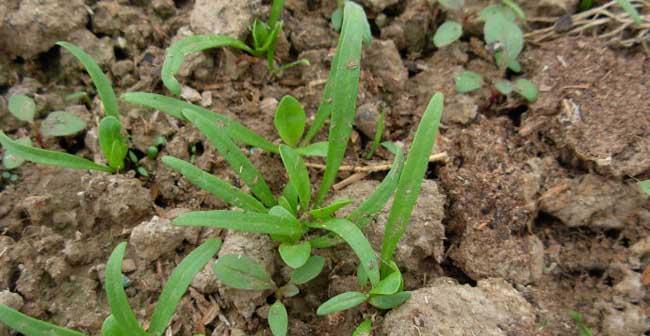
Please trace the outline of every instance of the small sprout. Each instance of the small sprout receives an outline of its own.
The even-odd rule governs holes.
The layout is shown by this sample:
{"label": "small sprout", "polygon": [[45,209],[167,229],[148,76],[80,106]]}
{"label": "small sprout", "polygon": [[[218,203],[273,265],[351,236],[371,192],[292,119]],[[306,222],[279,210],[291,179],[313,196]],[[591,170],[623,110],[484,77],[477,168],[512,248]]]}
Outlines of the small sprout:
{"label": "small sprout", "polygon": [[319,256],[310,256],[306,263],[301,267],[293,271],[290,277],[291,283],[298,285],[306,283],[317,277],[323,269],[325,261],[323,257]]}
{"label": "small sprout", "polygon": [[317,310],[317,315],[326,315],[345,310],[352,308],[366,301],[368,299],[368,295],[360,292],[352,291],[350,292],[345,292],[333,297],[324,303],[319,306]]}
{"label": "small sprout", "polygon": [[646,194],[650,195],[650,180],[646,180],[638,183],[639,186],[642,192],[646,193]]}
{"label": "small sprout", "polygon": [[593,336],[593,334],[591,330],[585,323],[582,316],[579,312],[572,310],[569,313],[570,316],[574,321],[578,330],[578,335],[581,336]]}
{"label": "small sprout", "polygon": [[294,269],[300,268],[306,263],[310,256],[311,252],[311,244],[307,241],[302,243],[296,244],[289,244],[285,243],[281,243],[278,250],[283,261],[289,266]]}
{"label": "small sprout", "polygon": [[506,80],[501,79],[494,82],[494,87],[495,87],[497,91],[504,95],[509,95],[513,90],[513,86],[511,82],[507,80]]}
{"label": "small sprout", "polygon": [[137,166],[136,170],[138,174],[144,177],[149,177],[148,171],[144,167],[140,166]]}
{"label": "small sprout", "polygon": [[303,107],[296,99],[291,96],[284,96],[279,103],[276,110],[274,120],[275,127],[283,141],[291,147],[295,147],[302,136],[305,128],[306,116]]}
{"label": "small sprout", "polygon": [[41,125],[40,131],[43,136],[55,137],[64,136],[68,136],[76,134],[80,132],[86,128],[86,122],[76,115],[65,111],[55,111],[48,114],[46,118]]}
{"label": "small sprout", "polygon": [[159,152],[158,148],[155,146],[149,146],[146,151],[146,154],[148,158],[152,159],[152,160],[156,158]]}
{"label": "small sprout", "polygon": [[390,295],[394,294],[399,291],[399,290],[402,285],[402,277],[400,272],[397,271],[392,273],[383,279],[375,286],[371,289],[370,294],[373,295]]}
{"label": "small sprout", "polygon": [[281,298],[289,298],[299,294],[300,292],[299,288],[294,284],[291,283],[287,283],[287,284],[281,287],[276,290],[276,297]]}
{"label": "small sprout", "polygon": [[371,336],[372,328],[372,322],[370,319],[366,319],[361,323],[357,326],[357,328],[353,331],[352,336]]}
{"label": "small sprout", "polygon": [[475,72],[469,71],[464,71],[455,77],[456,91],[460,93],[466,93],[474,91],[480,89],[483,83],[483,80],[481,75]]}
{"label": "small sprout", "polygon": [[99,138],[100,148],[110,167],[118,171],[124,168],[124,160],[128,152],[130,158],[133,163],[137,163],[137,158],[133,152],[128,150],[126,139],[121,132],[121,125],[118,119],[112,116],[108,116],[103,118],[99,126]]}
{"label": "small sprout", "polygon": [[498,43],[500,46],[499,50],[495,54],[500,68],[506,68],[514,59],[515,61],[523,49],[524,41],[523,33],[515,22],[500,11],[497,11],[489,16],[488,15],[484,28],[485,43],[490,44]]}
{"label": "small sprout", "polygon": [[440,48],[448,45],[454,42],[459,39],[462,35],[463,31],[462,25],[460,23],[453,21],[446,21],[440,26],[433,37],[433,41],[436,47]]}
{"label": "small sprout", "polygon": [[538,90],[536,86],[530,81],[525,79],[517,79],[514,84],[514,91],[522,96],[530,102],[535,102],[538,97]]}
{"label": "small sprout", "polygon": [[8,105],[9,112],[13,114],[16,118],[22,121],[33,123],[36,111],[36,107],[35,103],[33,99],[25,95],[14,95],[9,98]]}

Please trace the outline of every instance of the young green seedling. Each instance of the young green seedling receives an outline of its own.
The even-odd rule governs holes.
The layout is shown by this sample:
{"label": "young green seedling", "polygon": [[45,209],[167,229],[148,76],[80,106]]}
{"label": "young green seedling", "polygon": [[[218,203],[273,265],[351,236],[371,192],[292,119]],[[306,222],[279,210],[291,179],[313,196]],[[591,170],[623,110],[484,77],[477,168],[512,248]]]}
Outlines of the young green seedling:
{"label": "young green seedling", "polygon": [[[104,286],[111,313],[105,320],[102,327],[102,336],[160,336],[164,334],[182,297],[187,290],[195,275],[200,272],[217,252],[221,245],[221,241],[217,239],[209,239],[183,259],[171,274],[159,297],[150,321],[147,332],[142,328],[128,302],[124,289],[124,277],[122,273],[122,261],[126,247],[126,243],[119,244],[110,256],[106,266]],[[4,305],[0,305],[0,321],[12,329],[27,336],[84,336],[85,334],[32,318]]]}
{"label": "young green seedling", "polygon": [[223,35],[195,35],[184,38],[171,45],[167,50],[166,55],[161,74],[164,85],[176,96],[180,95],[181,89],[181,85],[174,76],[179,70],[183,63],[185,57],[189,54],[214,48],[229,47],[241,50],[256,57],[266,57],[268,64],[268,69],[275,74],[280,72],[289,67],[301,64],[310,64],[305,60],[301,60],[288,64],[277,67],[274,59],[277,39],[282,29],[284,23],[280,20],[284,4],[284,0],[273,0],[271,11],[267,23],[256,18],[251,29],[253,41],[253,46],[246,45],[246,43],[235,38]]}
{"label": "young green seedling", "polygon": [[[18,158],[36,163],[75,169],[95,170],[105,172],[117,172],[123,169],[128,146],[126,139],[122,134],[116,97],[109,80],[90,56],[77,46],[66,42],[58,42],[57,44],[72,53],[84,66],[93,81],[102,103],[105,115],[99,125],[99,136],[100,148],[108,165],[98,164],[86,159],[69,154],[32,147],[25,142],[14,141],[0,130],[0,143],[5,151]],[[66,135],[76,132],[85,127],[85,123],[76,117],[53,111],[43,123],[42,134],[55,136]],[[19,98],[23,118],[30,119],[29,114],[23,112],[31,109],[31,105],[23,98]]]}

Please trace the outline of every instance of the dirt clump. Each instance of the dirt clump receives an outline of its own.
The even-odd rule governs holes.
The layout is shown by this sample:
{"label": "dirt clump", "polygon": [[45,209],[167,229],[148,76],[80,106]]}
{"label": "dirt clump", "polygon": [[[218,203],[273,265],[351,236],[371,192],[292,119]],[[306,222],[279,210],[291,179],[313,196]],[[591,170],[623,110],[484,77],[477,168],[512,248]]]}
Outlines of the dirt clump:
{"label": "dirt clump", "polygon": [[192,30],[198,34],[221,34],[237,38],[243,38],[253,23],[253,19],[259,16],[261,1],[259,0],[232,1],[218,0],[197,0],[195,3],[190,15],[190,19]]}
{"label": "dirt clump", "polygon": [[461,336],[475,334],[495,336],[520,335],[532,334],[535,321],[535,314],[532,306],[527,302],[525,298],[503,279],[488,279],[479,281],[477,287],[457,284],[453,279],[445,278],[438,278],[430,286],[413,291],[411,299],[404,304],[394,309],[387,314],[382,324],[383,335],[390,336],[406,335],[419,336],[432,336],[436,335]]}
{"label": "dirt clump", "polygon": [[163,254],[174,252],[177,247],[181,244],[187,235],[193,236],[197,236],[201,228],[188,228],[172,225],[170,220],[155,216],[150,220],[143,222],[132,229],[129,241],[130,245],[135,248],[138,256],[148,261],[153,261],[158,259]]}

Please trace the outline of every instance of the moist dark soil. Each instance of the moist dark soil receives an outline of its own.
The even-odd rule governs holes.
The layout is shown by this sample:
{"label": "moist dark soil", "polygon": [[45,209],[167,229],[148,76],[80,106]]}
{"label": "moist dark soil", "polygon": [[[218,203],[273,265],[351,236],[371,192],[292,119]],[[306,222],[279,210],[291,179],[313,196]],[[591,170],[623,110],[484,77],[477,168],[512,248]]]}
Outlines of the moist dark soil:
{"label": "moist dark soil", "polygon": [[[329,297],[356,288],[356,257],[347,247],[316,251],[327,259],[323,273],[286,302],[290,315],[290,335],[348,335],[363,318],[373,318],[374,335],[578,335],[578,329],[569,312],[578,311],[595,335],[647,335],[650,330],[650,200],[635,183],[650,177],[650,59],[641,46],[626,48],[608,45],[594,36],[559,36],[551,41],[527,45],[521,57],[522,75],[501,72],[487,55],[478,30],[467,22],[468,36],[447,48],[435,49],[430,38],[446,15],[431,1],[364,1],[375,39],[364,53],[355,128],[346,158],[346,165],[385,165],[392,155],[382,149],[366,161],[380,107],[387,113],[383,139],[409,144],[430,96],[436,91],[445,93],[446,106],[435,152],[446,152],[446,160],[431,162],[411,224],[395,256],[404,271],[406,289],[414,291],[412,301],[388,314],[367,305],[325,317],[316,317],[316,308]],[[118,242],[130,241],[122,270],[128,278],[127,295],[140,321],[147,321],[166,278],[182,258],[209,236],[225,240],[220,254],[243,253],[261,262],[280,284],[289,276],[269,238],[212,229],[183,229],[170,226],[169,219],[186,210],[226,208],[225,204],[143,153],[160,135],[167,140],[160,153],[184,159],[236,185],[242,184],[215,150],[195,128],[159,112],[121,103],[121,115],[133,151],[143,157],[140,164],[150,172],[148,178],[133,171],[117,175],[60,169],[26,163],[11,172],[17,179],[0,178],[0,303],[8,304],[31,316],[96,335],[109,312],[102,284],[106,259]],[[103,112],[88,76],[77,62],[52,42],[67,38],[89,51],[113,80],[117,94],[139,90],[169,95],[159,78],[165,50],[173,40],[202,25],[193,14],[195,7],[224,1],[63,1],[45,0],[40,16],[23,14],[34,1],[0,3],[0,41],[0,128],[13,138],[29,135],[42,147],[101,160],[97,142],[97,122]],[[273,142],[279,139],[273,126],[274,106],[287,93],[297,98],[312,117],[319,103],[338,36],[328,21],[336,1],[287,1],[284,15],[285,27],[279,41],[278,61],[285,63],[304,58],[312,64],[294,67],[275,77],[268,72],[265,61],[231,50],[210,51],[189,57],[179,76],[185,88],[182,98],[238,120]],[[271,293],[226,289],[214,278],[209,265],[197,277],[179,306],[170,328],[172,335],[271,335],[265,318],[274,299]],[[40,138],[37,126],[53,110],[70,110],[88,120],[88,129],[75,138]],[[540,89],[539,100],[530,104],[515,95],[501,96],[488,83],[504,78],[530,78]],[[287,180],[279,156],[245,149],[277,194]],[[7,97],[23,92],[34,97],[39,111],[35,125],[20,122],[7,113]],[[380,171],[335,192],[331,196],[362,200],[386,173]],[[488,84],[478,91],[462,95],[455,92],[454,76],[464,70],[480,72]],[[575,1],[559,1],[555,11],[524,2],[529,15],[561,15],[575,10]],[[386,217],[386,210],[365,231],[373,245],[378,248]],[[21,29],[22,44],[12,47],[10,32],[30,23],[50,27],[45,31]],[[268,2],[242,1],[245,13],[266,16]],[[67,94],[87,91],[89,101],[65,101]],[[232,29],[250,17],[234,15]],[[322,171],[313,167],[312,179],[317,182]],[[350,176],[350,172],[340,172],[340,181]],[[11,335],[2,325],[0,335]]]}

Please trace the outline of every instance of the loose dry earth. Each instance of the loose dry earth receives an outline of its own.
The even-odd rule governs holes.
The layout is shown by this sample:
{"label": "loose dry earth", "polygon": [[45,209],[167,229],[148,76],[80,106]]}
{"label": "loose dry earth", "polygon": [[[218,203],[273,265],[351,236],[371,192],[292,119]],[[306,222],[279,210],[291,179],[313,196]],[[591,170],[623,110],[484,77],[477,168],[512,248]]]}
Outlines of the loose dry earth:
{"label": "loose dry earth", "polygon": [[[469,94],[455,94],[453,76],[465,69],[480,72],[488,81],[502,77],[480,42],[480,27],[468,21],[465,27],[473,36],[439,51],[432,46],[431,36],[446,15],[428,0],[364,0],[375,38],[363,58],[358,115],[347,159],[349,164],[374,164],[391,158],[381,150],[372,161],[363,160],[382,105],[387,114],[384,139],[409,143],[428,99],[435,90],[446,93],[446,108],[436,150],[448,152],[448,162],[431,164],[409,230],[395,255],[414,298],[386,315],[368,305],[323,318],[315,317],[316,307],[330,296],[355,288],[356,257],[346,248],[317,251],[327,259],[325,271],[288,302],[291,335],[347,335],[364,318],[373,318],[376,335],[577,335],[577,329],[568,312],[578,310],[596,335],[647,336],[650,329],[650,200],[636,187],[636,180],[650,179],[650,59],[641,48],[610,48],[594,37],[564,37],[539,44],[528,44],[522,56],[523,73],[540,87],[540,99],[530,106],[518,98],[497,96],[489,86]],[[123,270],[131,282],[126,294],[142,322],[148,319],[166,278],[177,263],[205,238],[216,235],[225,241],[220,254],[243,253],[259,261],[281,283],[288,275],[269,238],[251,234],[172,227],[168,220],[186,209],[218,209],[226,206],[154,160],[143,159],[151,176],[113,175],[65,170],[27,164],[16,170],[18,181],[0,180],[0,301],[35,317],[97,335],[108,310],[102,284],[106,258],[119,241],[130,242]],[[35,135],[38,128],[19,122],[7,112],[7,97],[21,92],[35,96],[39,120],[53,110],[74,111],[93,126],[76,138],[39,138],[40,146],[100,160],[96,137],[100,105],[87,75],[72,57],[52,44],[63,38],[86,48],[110,75],[118,93],[144,91],[167,94],[159,78],[165,49],[177,38],[194,33],[224,33],[245,38],[252,19],[269,11],[268,2],[207,0],[100,0],[7,0],[0,4],[0,128],[12,136]],[[336,1],[318,0],[287,0],[278,56],[283,63],[306,57],[312,65],[292,68],[277,79],[268,74],[265,61],[225,49],[191,56],[181,70],[185,99],[237,119],[269,139],[279,139],[272,126],[274,107],[284,94],[294,95],[312,115],[319,101],[338,36],[328,23]],[[196,277],[172,324],[173,335],[270,335],[266,322],[271,293],[226,289],[215,279],[209,266]],[[238,185],[237,178],[196,129],[157,112],[122,104],[121,111],[133,147],[140,156],[158,135],[168,139],[162,153],[188,160],[194,147],[196,165]],[[252,150],[249,155],[277,192],[286,180],[279,157]],[[523,1],[529,17],[558,16],[574,11],[578,0]],[[376,173],[334,194],[361,200],[384,175]],[[378,248],[386,218],[385,213],[366,229],[369,239]],[[86,90],[94,99],[86,103],[64,101],[65,95]],[[468,13],[490,1],[470,1]],[[0,325],[0,336],[11,334]],[[322,171],[313,169],[314,182]]]}

